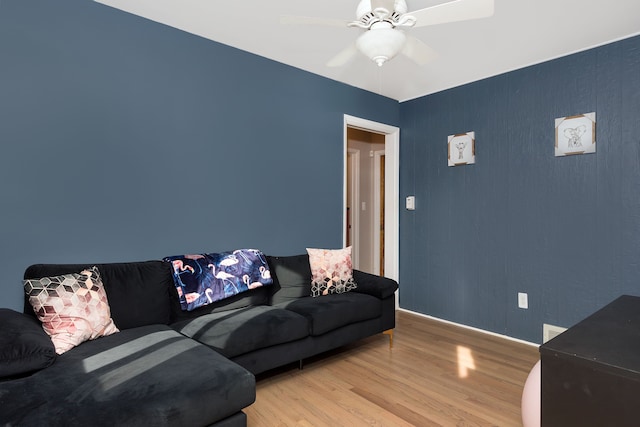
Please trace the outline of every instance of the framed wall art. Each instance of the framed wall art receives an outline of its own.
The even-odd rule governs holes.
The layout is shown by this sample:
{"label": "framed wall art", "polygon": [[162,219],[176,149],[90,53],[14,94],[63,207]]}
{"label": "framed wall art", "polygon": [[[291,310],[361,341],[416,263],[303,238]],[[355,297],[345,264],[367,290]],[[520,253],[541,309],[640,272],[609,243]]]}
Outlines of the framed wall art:
{"label": "framed wall art", "polygon": [[471,164],[475,164],[475,132],[470,132],[458,134],[448,136],[448,166],[458,166]]}
{"label": "framed wall art", "polygon": [[555,119],[555,157],[562,156],[592,153],[596,153],[596,112],[589,113],[565,117]]}

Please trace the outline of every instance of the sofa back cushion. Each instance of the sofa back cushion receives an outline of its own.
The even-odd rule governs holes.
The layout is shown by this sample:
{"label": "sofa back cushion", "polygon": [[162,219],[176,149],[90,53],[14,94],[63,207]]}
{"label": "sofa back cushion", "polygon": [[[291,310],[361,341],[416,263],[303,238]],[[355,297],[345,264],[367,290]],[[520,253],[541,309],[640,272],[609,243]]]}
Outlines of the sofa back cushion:
{"label": "sofa back cushion", "polygon": [[284,256],[268,256],[267,259],[273,279],[271,304],[277,304],[296,300],[302,297],[307,297],[311,295],[311,271],[308,254],[300,254],[302,255]]}
{"label": "sofa back cushion", "polygon": [[[38,264],[28,267],[24,275],[24,279],[35,279],[79,272],[94,265],[98,267],[107,296],[112,318],[119,330],[153,324],[169,324],[171,314],[171,304],[170,291],[175,292],[170,265],[161,261],[145,261],[143,262],[95,264]],[[25,299],[25,313],[34,313],[26,298]]]}

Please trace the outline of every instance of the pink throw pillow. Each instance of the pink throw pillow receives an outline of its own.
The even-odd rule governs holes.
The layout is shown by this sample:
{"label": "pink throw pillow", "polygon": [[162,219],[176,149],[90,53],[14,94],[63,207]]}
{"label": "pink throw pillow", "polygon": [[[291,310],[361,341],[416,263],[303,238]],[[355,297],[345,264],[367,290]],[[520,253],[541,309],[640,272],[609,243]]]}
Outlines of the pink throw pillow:
{"label": "pink throw pillow", "polygon": [[312,276],[311,291],[311,296],[315,297],[323,295],[344,293],[356,288],[357,286],[353,279],[353,272],[351,254],[351,247],[334,250],[307,248]]}
{"label": "pink throw pillow", "polygon": [[69,274],[58,276],[27,280],[23,282],[25,291],[28,296],[29,302],[41,323],[44,330],[52,339],[57,354],[61,354],[85,341],[119,332],[112,319],[106,293],[103,286],[97,267],[93,267],[78,274]]}

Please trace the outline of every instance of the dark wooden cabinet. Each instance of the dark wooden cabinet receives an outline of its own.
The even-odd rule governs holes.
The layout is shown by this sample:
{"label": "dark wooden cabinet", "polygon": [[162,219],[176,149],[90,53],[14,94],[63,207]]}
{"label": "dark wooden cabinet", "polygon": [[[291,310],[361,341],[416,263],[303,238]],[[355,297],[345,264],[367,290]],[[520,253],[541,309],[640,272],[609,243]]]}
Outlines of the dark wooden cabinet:
{"label": "dark wooden cabinet", "polygon": [[640,297],[622,296],[540,347],[541,361],[541,427],[640,427]]}

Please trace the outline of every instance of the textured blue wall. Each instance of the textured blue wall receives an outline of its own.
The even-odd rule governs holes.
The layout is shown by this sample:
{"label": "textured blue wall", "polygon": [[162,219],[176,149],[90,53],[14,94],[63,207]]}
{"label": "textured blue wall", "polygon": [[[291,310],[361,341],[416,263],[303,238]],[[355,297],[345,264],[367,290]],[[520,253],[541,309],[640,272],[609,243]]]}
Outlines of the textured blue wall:
{"label": "textured blue wall", "polygon": [[[636,37],[442,92],[401,104],[401,196],[416,194],[417,211],[401,211],[401,307],[534,342],[541,342],[543,322],[568,327],[623,293],[640,295],[640,88],[640,38]],[[597,154],[554,158],[554,118],[596,111],[597,115]],[[447,167],[447,135],[469,131],[476,131],[476,165]],[[517,309],[517,292],[529,293],[529,310]]]}
{"label": "textured blue wall", "polygon": [[155,259],[182,252],[227,250],[253,246],[271,254],[303,253],[306,246],[335,247],[342,246],[343,113],[393,125],[399,125],[399,103],[391,100],[112,9],[88,0],[4,0],[0,2],[0,195],[3,204],[0,225],[0,306],[22,309],[21,277],[25,267],[34,262],[101,262]]}

